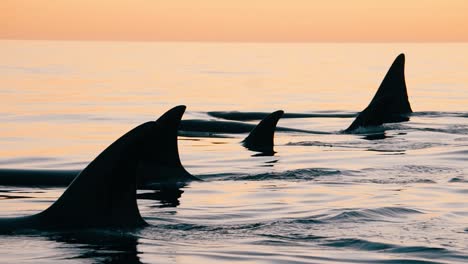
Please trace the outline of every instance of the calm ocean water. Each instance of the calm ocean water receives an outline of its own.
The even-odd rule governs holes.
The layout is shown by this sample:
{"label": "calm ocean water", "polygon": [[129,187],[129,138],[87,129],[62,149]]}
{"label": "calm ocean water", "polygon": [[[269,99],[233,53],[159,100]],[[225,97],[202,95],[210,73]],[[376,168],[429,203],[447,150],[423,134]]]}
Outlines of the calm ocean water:
{"label": "calm ocean water", "polygon": [[[172,106],[185,103],[189,108],[184,118],[213,119],[205,112],[215,110],[266,111],[282,109],[287,112],[322,113],[327,111],[356,112],[367,106],[393,60],[400,53],[406,53],[406,77],[410,102],[415,113],[409,122],[385,125],[385,138],[369,140],[360,135],[339,134],[352,122],[352,118],[281,119],[280,126],[337,133],[326,135],[276,133],[276,156],[255,156],[238,144],[245,135],[234,135],[228,138],[178,138],[182,162],[189,172],[205,180],[187,185],[178,201],[139,200],[140,211],[151,226],[129,233],[101,232],[96,240],[96,234],[37,233],[0,236],[0,263],[339,263],[468,263],[468,112],[468,44],[326,44],[159,43],[10,41],[0,41],[0,168],[83,169],[100,151],[126,131],[142,122],[155,119]],[[64,190],[57,188],[17,188],[0,186],[0,217],[30,214],[44,209],[59,197]]]}

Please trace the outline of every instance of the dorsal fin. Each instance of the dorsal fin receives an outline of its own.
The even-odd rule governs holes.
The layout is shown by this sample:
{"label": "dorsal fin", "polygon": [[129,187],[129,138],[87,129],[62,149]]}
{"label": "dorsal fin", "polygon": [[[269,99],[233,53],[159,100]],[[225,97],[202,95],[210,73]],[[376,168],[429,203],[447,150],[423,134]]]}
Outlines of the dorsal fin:
{"label": "dorsal fin", "polygon": [[106,227],[123,227],[127,228],[145,225],[145,221],[141,218],[136,201],[136,180],[135,171],[139,160],[141,148],[152,136],[158,130],[165,130],[154,122],[147,122],[133,129],[114,142],[93,160],[74,180],[59,199],[47,209],[35,216],[41,228],[83,228]]}
{"label": "dorsal fin", "polygon": [[375,95],[369,105],[365,108],[345,131],[348,132],[353,130],[359,127],[374,126],[382,125],[384,123],[400,122],[409,120],[407,114],[413,113],[408,98],[408,97],[404,71],[405,63],[405,54],[400,54],[395,60],[387,73]]}
{"label": "dorsal fin", "polygon": [[277,123],[284,113],[281,109],[272,113],[263,119],[250,133],[242,142],[245,147],[250,150],[257,151],[265,153],[273,153],[274,141],[274,135]]}
{"label": "dorsal fin", "polygon": [[187,172],[181,163],[179,155],[177,138],[179,125],[186,108],[183,104],[171,109],[161,116],[155,123],[159,126],[164,127],[164,129],[160,129],[153,135],[151,139],[146,142],[144,148],[144,153],[141,158],[137,171],[137,179],[139,189],[149,187],[153,184],[165,183],[184,182],[198,179]]}

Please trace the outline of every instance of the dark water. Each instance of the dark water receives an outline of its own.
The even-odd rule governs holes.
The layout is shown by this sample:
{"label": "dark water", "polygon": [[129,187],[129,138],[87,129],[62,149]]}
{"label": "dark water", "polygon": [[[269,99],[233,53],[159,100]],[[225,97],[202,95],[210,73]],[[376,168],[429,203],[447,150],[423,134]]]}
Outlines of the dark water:
{"label": "dark water", "polygon": [[[407,80],[410,98],[415,113],[408,122],[359,131],[350,135],[339,133],[352,122],[352,118],[325,118],[281,119],[279,126],[327,132],[332,134],[277,133],[275,156],[256,156],[239,145],[243,135],[215,138],[180,137],[179,144],[182,161],[188,171],[206,181],[189,184],[173,195],[139,191],[144,199],[138,201],[141,213],[150,226],[139,230],[98,230],[33,233],[27,232],[0,237],[0,263],[331,263],[468,263],[468,77],[468,46],[464,44],[254,44],[21,42],[2,41],[0,45],[0,91],[2,107],[0,111],[0,168],[81,169],[107,145],[127,130],[141,122],[154,119],[171,106],[182,103],[188,105],[187,119],[212,119],[207,111],[273,111],[279,109],[299,113],[322,114],[326,111],[352,114],[366,106],[394,57],[401,52],[407,53]],[[0,216],[15,216],[35,213],[47,207],[64,191],[59,188],[24,188],[0,187]]]}

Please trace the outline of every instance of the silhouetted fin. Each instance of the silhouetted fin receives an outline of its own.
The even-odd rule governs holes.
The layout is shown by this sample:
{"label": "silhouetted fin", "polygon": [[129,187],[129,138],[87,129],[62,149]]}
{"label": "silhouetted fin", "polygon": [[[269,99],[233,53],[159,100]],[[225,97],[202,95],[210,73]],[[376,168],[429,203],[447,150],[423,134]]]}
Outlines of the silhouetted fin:
{"label": "silhouetted fin", "polygon": [[242,143],[247,149],[260,152],[269,153],[273,153],[274,141],[274,135],[277,123],[284,113],[282,110],[280,110],[272,113],[261,121],[250,133],[244,140]]}
{"label": "silhouetted fin", "polygon": [[181,163],[178,150],[178,142],[177,137],[179,125],[186,108],[187,107],[182,105],[173,108],[160,117],[155,123],[159,126],[164,127],[164,129],[160,129],[153,135],[151,139],[146,142],[137,171],[138,188],[143,189],[150,188],[153,183],[158,185],[162,182],[167,183],[173,183],[200,180],[187,172]]}
{"label": "silhouetted fin", "polygon": [[107,148],[80,173],[57,201],[41,213],[35,215],[37,224],[41,228],[83,228],[106,227],[117,227],[128,228],[142,226],[146,224],[140,215],[136,200],[136,181],[135,170],[139,163],[140,152],[142,148],[153,135],[164,128],[154,122],[147,122],[135,128],[121,137]]}
{"label": "silhouetted fin", "polygon": [[400,54],[395,60],[386,75],[375,95],[369,105],[365,108],[345,131],[348,132],[357,129],[358,127],[377,126],[385,123],[400,122],[409,120],[408,114],[412,113],[412,111],[408,98],[404,72],[405,58],[405,54]]}

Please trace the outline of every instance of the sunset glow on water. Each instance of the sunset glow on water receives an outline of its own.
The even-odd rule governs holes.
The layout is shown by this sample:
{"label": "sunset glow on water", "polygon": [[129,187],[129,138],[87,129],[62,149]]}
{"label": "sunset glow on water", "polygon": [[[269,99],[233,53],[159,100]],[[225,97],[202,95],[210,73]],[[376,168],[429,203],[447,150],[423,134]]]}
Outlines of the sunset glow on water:
{"label": "sunset glow on water", "polygon": [[[406,80],[413,113],[409,122],[384,125],[385,137],[369,141],[361,135],[341,133],[352,122],[352,118],[322,118],[280,119],[278,126],[327,132],[331,134],[275,133],[275,156],[257,156],[238,143],[247,135],[229,135],[215,138],[179,137],[179,151],[186,170],[205,181],[188,184],[175,207],[156,200],[139,200],[140,210],[149,227],[123,234],[104,233],[99,241],[53,233],[20,234],[0,237],[0,263],[106,263],[110,261],[125,263],[293,263],[341,262],[394,263],[417,261],[464,263],[468,261],[468,169],[468,45],[461,43],[418,44],[412,43],[319,43],[281,43],[120,42],[27,41],[1,40],[0,45],[0,168],[58,169],[82,169],[108,145],[128,130],[145,121],[154,120],[171,107],[181,104],[187,105],[186,119],[216,119],[208,115],[207,111],[249,111],[272,112],[279,109],[297,113],[357,113],[367,106],[395,57],[402,52],[406,54]],[[32,214],[44,209],[59,197],[64,189],[0,187],[0,217]]]}

